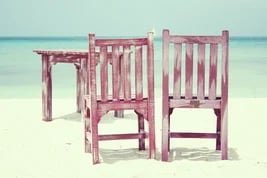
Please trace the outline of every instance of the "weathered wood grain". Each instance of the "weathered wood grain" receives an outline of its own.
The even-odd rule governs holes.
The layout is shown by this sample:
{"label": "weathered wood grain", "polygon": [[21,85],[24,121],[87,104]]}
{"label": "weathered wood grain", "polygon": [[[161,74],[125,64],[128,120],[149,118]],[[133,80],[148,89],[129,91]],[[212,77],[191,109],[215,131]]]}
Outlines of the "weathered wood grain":
{"label": "weathered wood grain", "polygon": [[[155,141],[154,102],[154,57],[153,34],[149,32],[147,38],[117,39],[97,39],[94,34],[89,34],[89,61],[87,66],[89,85],[89,95],[84,98],[86,104],[84,109],[91,112],[85,116],[85,131],[85,148],[91,147],[92,153],[93,164],[99,163],[99,141],[104,140],[131,139],[137,139],[139,143],[139,149],[141,150],[145,149],[145,139],[148,138],[149,142],[149,158],[155,158]],[[134,110],[138,117],[138,129],[137,133],[127,133],[104,135],[98,132],[98,125],[103,115],[110,111],[122,111],[124,110]],[[100,81],[97,80],[96,76],[96,72],[99,66],[95,64],[97,51],[100,47]],[[111,66],[107,65],[109,61],[107,59],[106,51],[112,53]],[[143,80],[146,76],[147,83],[146,94],[143,93],[144,89]],[[148,131],[145,130],[144,123],[145,119],[148,123]],[[109,78],[112,78],[111,86],[108,86],[108,82]],[[90,123],[91,129],[92,130],[86,129]],[[97,86],[100,86],[100,93],[97,90]],[[132,65],[135,65],[133,72],[131,64]],[[107,90],[107,86],[112,89],[111,90]],[[147,71],[142,71],[144,67]],[[108,72],[110,67],[111,73]]]}
{"label": "weathered wood grain", "polygon": [[[223,31],[221,36],[195,36],[173,35],[172,36],[168,29],[164,30],[162,35],[163,41],[163,47],[162,62],[163,66],[162,81],[162,132],[162,160],[167,162],[170,148],[170,138],[211,138],[216,139],[216,150],[221,150],[222,154],[222,159],[227,159],[228,157],[227,127],[228,111],[228,66],[229,64],[228,59],[229,37],[228,31]],[[216,133],[200,133],[190,132],[186,133],[180,132],[170,131],[170,116],[174,108],[200,108],[213,109],[217,120],[216,129]],[[185,71],[181,72],[183,57],[182,59],[183,50],[181,50],[181,45],[185,45]],[[173,94],[169,90],[169,76],[173,76],[174,80],[173,87]],[[218,67],[221,67],[221,88],[217,88],[218,82]],[[184,75],[185,81],[185,89],[184,96],[181,91],[182,90],[181,79]],[[170,59],[174,59],[174,71],[169,71]],[[206,62],[206,50],[209,50],[209,61]],[[173,49],[174,53],[174,57],[169,59],[170,53]],[[206,69],[209,69],[206,74],[210,77],[205,81]],[[197,87],[197,93],[193,93],[193,88]],[[223,60],[219,63],[222,66],[218,66],[218,59]],[[196,77],[197,81],[194,83],[193,77]],[[197,66],[197,70],[194,70],[193,66]],[[196,55],[193,54],[193,51],[197,51]],[[197,46],[197,50],[194,50],[194,46]],[[206,49],[206,46],[210,46],[210,49]],[[221,59],[217,55],[222,55]],[[197,55],[197,59],[192,58]],[[171,50],[170,46],[174,46]],[[220,90],[217,94],[217,89]],[[221,50],[218,50],[219,46]],[[207,63],[210,65],[207,67]],[[219,92],[222,95],[218,95]]]}

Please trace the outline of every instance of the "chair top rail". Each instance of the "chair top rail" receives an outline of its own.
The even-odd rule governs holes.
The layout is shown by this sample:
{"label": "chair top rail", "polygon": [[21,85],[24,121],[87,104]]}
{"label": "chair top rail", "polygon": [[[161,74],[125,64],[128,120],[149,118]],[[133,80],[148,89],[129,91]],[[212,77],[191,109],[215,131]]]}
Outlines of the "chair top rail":
{"label": "chair top rail", "polygon": [[121,44],[121,46],[128,45],[136,45],[134,46],[143,45],[147,45],[148,41],[147,38],[138,38],[134,39],[96,39],[95,45],[97,46],[110,45],[116,45],[120,46]]}
{"label": "chair top rail", "polygon": [[205,44],[219,44],[223,43],[223,36],[186,36],[170,35],[169,38],[170,42],[173,43],[188,43]]}

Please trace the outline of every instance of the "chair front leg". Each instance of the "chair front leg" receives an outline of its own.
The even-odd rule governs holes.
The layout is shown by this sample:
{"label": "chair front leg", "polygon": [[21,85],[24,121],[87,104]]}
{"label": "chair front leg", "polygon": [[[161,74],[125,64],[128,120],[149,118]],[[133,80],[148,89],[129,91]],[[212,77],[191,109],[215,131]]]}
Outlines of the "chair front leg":
{"label": "chair front leg", "polygon": [[[169,146],[170,142],[169,134],[170,122],[169,123],[170,117],[169,112],[165,113],[163,113],[162,126],[162,161],[168,161]],[[164,110],[167,111],[169,110]]]}
{"label": "chair front leg", "polygon": [[170,123],[171,125],[170,121],[170,117],[173,112],[174,108],[169,108],[168,119],[168,152],[170,152],[170,137],[171,139],[170,135],[171,131],[170,130]]}
{"label": "chair front leg", "polygon": [[154,159],[156,158],[156,151],[155,134],[155,127],[154,110],[154,104],[150,104],[152,105],[148,108],[147,117],[148,117],[149,133],[149,158]]}
{"label": "chair front leg", "polygon": [[227,160],[228,158],[228,111],[227,107],[223,107],[221,111],[221,148],[222,156],[222,160]]}
{"label": "chair front leg", "polygon": [[[138,119],[138,133],[140,134],[144,134],[145,133],[144,122],[144,116],[141,114],[137,113]],[[139,138],[139,150],[145,150],[145,139],[144,135],[141,135],[143,136]]]}
{"label": "chair front leg", "polygon": [[214,113],[215,113],[217,119],[216,130],[217,137],[216,138],[216,150],[221,150],[221,110],[219,109],[214,109]]}
{"label": "chair front leg", "polygon": [[91,153],[92,149],[91,151],[91,143],[88,139],[88,135],[92,134],[91,133],[90,124],[90,120],[89,118],[85,118],[84,123],[84,136],[85,152],[87,153]]}
{"label": "chair front leg", "polygon": [[95,116],[93,116],[97,114],[93,114],[93,115],[90,120],[91,122],[91,139],[92,143],[91,141],[92,156],[93,164],[101,163],[100,162],[99,157],[99,148],[98,131],[98,123],[99,119]]}
{"label": "chair front leg", "polygon": [[87,153],[91,153],[91,143],[88,139],[88,135],[92,134],[91,133],[90,118],[90,113],[89,109],[86,108],[86,105],[83,110],[84,124],[84,140],[85,152]]}

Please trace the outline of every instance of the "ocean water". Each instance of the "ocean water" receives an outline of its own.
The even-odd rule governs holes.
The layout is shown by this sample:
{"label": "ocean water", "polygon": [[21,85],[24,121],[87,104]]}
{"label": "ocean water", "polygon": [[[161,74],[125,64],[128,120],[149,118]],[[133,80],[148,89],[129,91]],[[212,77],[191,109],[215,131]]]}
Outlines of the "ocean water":
{"label": "ocean water", "polygon": [[[41,82],[41,57],[32,51],[35,49],[87,49],[87,37],[0,37],[0,98],[41,98],[42,85]],[[267,37],[230,37],[229,60],[229,97],[235,97],[250,98],[267,97]],[[76,71],[73,65],[61,63],[53,66],[53,98],[75,98]],[[154,44],[155,46],[155,88],[157,96],[161,94],[162,66],[161,62],[162,50],[161,38],[155,38]]]}

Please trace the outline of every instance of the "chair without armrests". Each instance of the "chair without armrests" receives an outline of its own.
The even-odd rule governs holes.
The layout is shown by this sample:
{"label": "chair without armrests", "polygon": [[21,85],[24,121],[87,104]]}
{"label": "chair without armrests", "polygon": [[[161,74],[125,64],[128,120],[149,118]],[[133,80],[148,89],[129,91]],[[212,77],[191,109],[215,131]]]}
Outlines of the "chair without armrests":
{"label": "chair without armrests", "polygon": [[[153,33],[148,33],[147,38],[117,39],[96,39],[95,34],[89,34],[89,58],[87,70],[89,71],[88,77],[89,87],[89,95],[84,97],[85,109],[85,151],[92,153],[93,164],[99,163],[99,141],[106,140],[131,139],[135,139],[139,140],[139,150],[145,150],[145,139],[148,138],[149,142],[148,148],[149,150],[149,158],[155,158],[155,140],[154,105],[154,56]],[[103,115],[104,115],[110,111],[118,111],[121,110],[133,110],[137,114],[138,122],[138,133],[129,133],[102,135],[98,130],[98,125]],[[96,53],[99,52],[99,57],[100,63],[96,66]],[[133,63],[135,70],[131,73],[132,58],[135,58]],[[148,124],[148,131],[145,130],[144,124],[144,120],[146,120]],[[108,60],[107,56],[108,52],[112,54],[111,62]],[[99,75],[97,75],[97,67],[99,67]],[[143,77],[146,81],[146,85],[144,84]],[[122,53],[122,57],[120,57],[120,53]],[[97,81],[97,77],[101,78]],[[108,65],[110,63],[113,65]]]}
{"label": "chair without armrests", "polygon": [[[165,29],[162,34],[163,44],[163,52],[162,57],[163,59],[162,88],[162,161],[168,161],[168,153],[170,150],[170,138],[212,138],[216,139],[216,150],[221,150],[222,154],[222,159],[228,159],[227,148],[228,150],[227,133],[228,105],[228,56],[229,36],[228,31],[223,31],[221,36],[192,36],[170,35],[169,30]],[[204,133],[182,132],[174,132],[170,131],[170,116],[175,108],[204,108],[213,109],[217,119],[216,133]],[[207,66],[205,61],[206,57],[206,51],[209,51],[209,69]],[[170,62],[173,62],[173,70],[170,70]],[[195,50],[197,53],[197,59],[194,59],[194,54]],[[209,76],[209,80],[205,80],[205,73]],[[173,58],[170,58],[170,51],[173,51]],[[169,79],[171,74],[173,77],[173,83]],[[184,69],[182,72],[182,64],[185,64]],[[185,79],[183,88],[182,83],[182,79]],[[170,84],[173,85],[173,90],[170,89]],[[194,70],[193,66],[197,66],[197,70]],[[194,83],[193,77],[196,77],[196,82]],[[219,89],[219,85],[218,79],[221,81]],[[198,49],[194,50],[194,45]],[[205,88],[206,82],[208,87]],[[221,59],[219,63],[217,59]],[[220,71],[217,67],[221,67]],[[194,91],[194,86],[196,87]]]}

